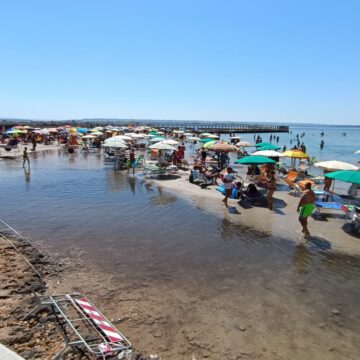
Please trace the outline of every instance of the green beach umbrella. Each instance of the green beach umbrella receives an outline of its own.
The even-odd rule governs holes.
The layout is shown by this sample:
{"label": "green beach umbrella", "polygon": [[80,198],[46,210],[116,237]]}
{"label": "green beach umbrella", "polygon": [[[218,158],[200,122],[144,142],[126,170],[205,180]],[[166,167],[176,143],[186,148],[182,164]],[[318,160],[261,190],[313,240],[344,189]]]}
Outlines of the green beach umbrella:
{"label": "green beach umbrella", "polygon": [[253,146],[257,147],[261,147],[267,145],[268,146],[269,145],[273,145],[271,143],[265,142],[260,142],[262,143],[257,143]]}
{"label": "green beach umbrella", "polygon": [[269,145],[263,145],[260,147],[256,145],[258,151],[269,150],[278,150],[281,148],[277,146],[272,144],[267,144]]}
{"label": "green beach umbrella", "polygon": [[235,161],[236,164],[250,165],[261,164],[273,164],[277,163],[273,160],[267,157],[261,156],[253,156],[249,155],[251,156],[246,156],[242,158]]}
{"label": "green beach umbrella", "polygon": [[200,140],[201,142],[206,143],[211,142],[209,141],[214,142],[215,142],[214,139],[210,138],[204,138]]}
{"label": "green beach umbrella", "polygon": [[338,180],[350,183],[359,184],[360,186],[360,172],[358,171],[348,171],[344,170],[346,171],[337,171],[325,174],[325,177],[328,178],[336,180]]}

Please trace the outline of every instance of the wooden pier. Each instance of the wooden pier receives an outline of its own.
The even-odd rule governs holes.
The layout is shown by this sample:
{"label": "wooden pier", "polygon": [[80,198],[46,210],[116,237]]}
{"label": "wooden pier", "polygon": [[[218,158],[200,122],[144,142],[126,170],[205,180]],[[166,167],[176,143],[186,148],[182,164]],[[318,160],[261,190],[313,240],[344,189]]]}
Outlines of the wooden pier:
{"label": "wooden pier", "polygon": [[169,130],[173,129],[182,130],[186,132],[190,132],[203,133],[205,132],[221,134],[250,133],[289,133],[289,126],[282,125],[262,124],[252,124],[232,122],[183,122],[181,123],[176,121],[170,122],[166,122],[158,121],[156,122],[149,122],[145,125],[151,126],[165,130]]}
{"label": "wooden pier", "polygon": [[201,133],[206,132],[221,134],[252,133],[289,133],[289,126],[285,125],[265,124],[257,124],[237,122],[207,121],[201,121],[149,120],[121,120],[113,119],[79,120],[57,121],[19,121],[0,119],[0,131],[4,132],[7,129],[17,124],[25,124],[36,127],[53,127],[62,126],[65,124],[71,124],[71,126],[93,127],[98,126],[105,126],[109,125],[116,126],[123,126],[132,125],[134,126],[145,125],[168,131],[175,129],[187,132]]}

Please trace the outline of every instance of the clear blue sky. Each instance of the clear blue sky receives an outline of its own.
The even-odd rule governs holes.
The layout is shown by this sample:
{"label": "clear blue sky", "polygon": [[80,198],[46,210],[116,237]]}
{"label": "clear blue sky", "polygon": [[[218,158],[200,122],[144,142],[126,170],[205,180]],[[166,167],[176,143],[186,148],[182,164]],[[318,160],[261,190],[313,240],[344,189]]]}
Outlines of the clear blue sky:
{"label": "clear blue sky", "polygon": [[360,0],[338,0],[229,1],[171,0],[97,0],[9,0],[2,1],[0,13],[0,115],[5,117],[67,119],[85,117],[267,121],[360,124]]}

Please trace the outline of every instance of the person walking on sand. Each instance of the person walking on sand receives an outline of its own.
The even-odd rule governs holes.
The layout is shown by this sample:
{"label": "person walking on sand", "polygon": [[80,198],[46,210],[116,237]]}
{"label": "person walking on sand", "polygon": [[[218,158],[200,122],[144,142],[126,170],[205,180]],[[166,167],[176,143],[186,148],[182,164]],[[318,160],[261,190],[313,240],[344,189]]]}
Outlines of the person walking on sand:
{"label": "person walking on sand", "polygon": [[316,199],[315,195],[311,188],[311,183],[309,182],[305,184],[305,190],[302,195],[298,205],[297,210],[299,214],[299,221],[302,226],[302,231],[304,234],[306,239],[307,238],[311,235],[308,229],[308,218],[311,214],[315,207],[314,203]]}
{"label": "person walking on sand", "polygon": [[23,151],[23,167],[25,167],[25,166],[26,161],[28,165],[30,168],[30,163],[28,154],[27,149],[27,147],[25,147]]}
{"label": "person walking on sand", "polygon": [[268,189],[267,198],[268,206],[269,210],[273,210],[273,195],[276,189],[276,182],[275,175],[275,171],[271,170],[267,173],[267,183]]}
{"label": "person walking on sand", "polygon": [[223,181],[225,193],[225,198],[221,201],[223,201],[226,207],[228,207],[228,202],[227,204],[228,199],[231,195],[232,191],[232,185],[233,181],[235,178],[232,174],[232,169],[231,167],[227,167],[227,171],[224,175],[223,177]]}

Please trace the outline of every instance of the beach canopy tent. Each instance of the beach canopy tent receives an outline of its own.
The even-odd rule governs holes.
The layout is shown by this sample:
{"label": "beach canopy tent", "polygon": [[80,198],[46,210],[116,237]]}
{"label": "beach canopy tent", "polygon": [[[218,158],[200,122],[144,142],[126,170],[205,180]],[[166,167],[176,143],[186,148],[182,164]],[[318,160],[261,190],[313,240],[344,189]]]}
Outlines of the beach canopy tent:
{"label": "beach canopy tent", "polygon": [[328,178],[332,179],[346,182],[360,185],[360,172],[358,171],[351,171],[347,170],[349,171],[337,171],[325,174],[325,177]]}
{"label": "beach canopy tent", "polygon": [[237,142],[235,145],[239,147],[250,147],[254,146],[250,143],[245,141],[239,141],[241,142]]}
{"label": "beach canopy tent", "polygon": [[336,171],[337,170],[353,170],[355,171],[359,169],[358,167],[352,164],[336,160],[332,160],[330,161],[318,162],[313,165],[316,167],[321,168],[323,169]]}
{"label": "beach canopy tent", "polygon": [[282,156],[282,153],[276,152],[278,151],[270,150],[260,150],[252,153],[251,155],[257,156],[274,157],[278,157]]}
{"label": "beach canopy tent", "polygon": [[295,158],[301,159],[305,159],[309,158],[309,155],[299,150],[289,150],[282,153],[283,158],[284,157]]}
{"label": "beach canopy tent", "polygon": [[249,155],[251,156],[246,156],[242,158],[235,161],[235,164],[251,165],[270,164],[275,164],[277,163],[273,160],[267,157],[255,155]]}
{"label": "beach canopy tent", "polygon": [[257,146],[257,149],[260,150],[279,150],[280,148],[281,147],[271,144],[267,145],[264,145],[260,147]]}
{"label": "beach canopy tent", "polygon": [[236,146],[232,145],[222,141],[216,141],[216,142],[211,144],[208,146],[206,146],[207,149],[218,152],[229,152],[236,151],[238,150]]}
{"label": "beach canopy tent", "polygon": [[173,150],[171,151],[177,150],[174,147],[168,144],[165,144],[161,142],[157,142],[159,143],[154,144],[149,147],[150,149],[165,150]]}

